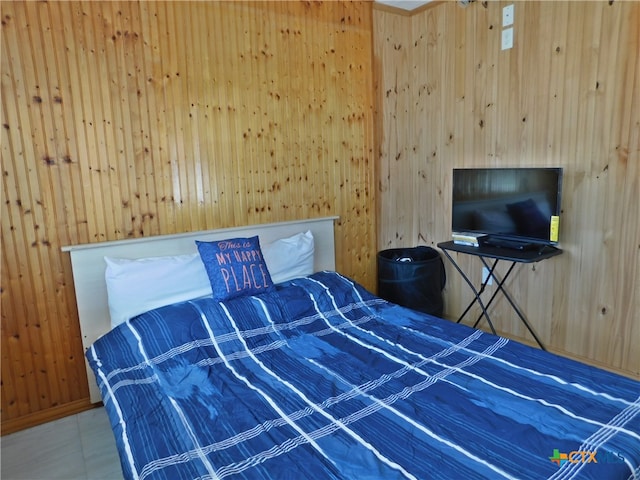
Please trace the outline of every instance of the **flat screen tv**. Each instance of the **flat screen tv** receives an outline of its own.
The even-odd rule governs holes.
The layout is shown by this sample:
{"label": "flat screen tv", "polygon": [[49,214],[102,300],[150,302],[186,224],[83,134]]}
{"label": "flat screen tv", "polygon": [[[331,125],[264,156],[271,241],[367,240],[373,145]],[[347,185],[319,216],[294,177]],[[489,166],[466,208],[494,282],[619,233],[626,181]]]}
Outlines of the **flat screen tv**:
{"label": "flat screen tv", "polygon": [[452,194],[452,229],[454,233],[469,232],[473,234],[486,234],[485,240],[497,243],[502,240],[505,245],[512,243],[526,245],[553,245],[558,243],[559,216],[560,218],[563,168],[539,168],[462,168],[453,170]]}

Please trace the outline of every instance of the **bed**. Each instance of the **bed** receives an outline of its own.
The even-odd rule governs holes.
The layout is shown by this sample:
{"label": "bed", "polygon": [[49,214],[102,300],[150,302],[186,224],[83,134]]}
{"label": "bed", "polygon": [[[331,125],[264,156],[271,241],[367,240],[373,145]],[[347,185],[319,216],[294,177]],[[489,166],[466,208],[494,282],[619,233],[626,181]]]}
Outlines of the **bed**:
{"label": "bed", "polygon": [[[314,226],[314,262],[310,273],[266,277],[273,263],[265,261],[263,267],[243,266],[231,275],[209,265],[228,267],[225,247],[244,245],[250,253],[234,254],[237,261],[253,262],[279,241],[307,233],[308,223],[291,222],[264,236],[260,226],[244,231],[227,231],[195,235],[186,243],[194,243],[211,285],[211,293],[137,313],[88,341],[86,357],[114,431],[125,478],[143,479],[242,478],[253,479],[394,479],[565,478],[620,479],[640,478],[640,382],[623,377],[480,331],[388,303],[333,268],[333,217]],[[134,262],[150,252],[136,250],[127,257],[127,245],[116,254]],[[243,234],[256,234],[260,242],[245,245]],[[160,254],[183,254],[183,247]],[[99,277],[109,276],[103,261]],[[76,285],[84,280],[73,268]],[[291,261],[296,253],[279,254]],[[110,316],[110,305],[99,307]],[[265,252],[255,253],[260,244]]]}

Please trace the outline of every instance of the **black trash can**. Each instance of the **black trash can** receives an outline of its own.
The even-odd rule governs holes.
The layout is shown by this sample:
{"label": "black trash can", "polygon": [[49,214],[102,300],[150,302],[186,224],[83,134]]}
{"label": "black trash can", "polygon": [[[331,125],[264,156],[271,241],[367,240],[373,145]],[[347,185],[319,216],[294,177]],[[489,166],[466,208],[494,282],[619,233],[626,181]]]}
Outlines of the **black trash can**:
{"label": "black trash can", "polygon": [[377,258],[378,282],[378,296],[386,300],[403,306],[439,317],[443,315],[443,300],[442,291],[446,282],[444,263],[438,251],[430,247],[424,246],[390,249],[379,251]]}

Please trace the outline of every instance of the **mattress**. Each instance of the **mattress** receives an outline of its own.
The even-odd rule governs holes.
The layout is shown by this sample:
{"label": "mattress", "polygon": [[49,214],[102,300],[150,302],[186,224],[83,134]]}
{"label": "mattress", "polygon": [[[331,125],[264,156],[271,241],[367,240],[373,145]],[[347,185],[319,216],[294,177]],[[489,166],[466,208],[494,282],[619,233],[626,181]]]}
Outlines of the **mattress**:
{"label": "mattress", "polygon": [[496,336],[395,305],[373,295],[352,280],[335,272],[322,272],[286,282],[270,293],[220,302],[207,298],[166,306],[135,317],[103,336],[88,349],[87,357],[96,377],[116,440],[125,478],[137,479],[245,478],[250,479],[436,479],[557,478],[625,479],[640,478],[640,382],[629,379]]}

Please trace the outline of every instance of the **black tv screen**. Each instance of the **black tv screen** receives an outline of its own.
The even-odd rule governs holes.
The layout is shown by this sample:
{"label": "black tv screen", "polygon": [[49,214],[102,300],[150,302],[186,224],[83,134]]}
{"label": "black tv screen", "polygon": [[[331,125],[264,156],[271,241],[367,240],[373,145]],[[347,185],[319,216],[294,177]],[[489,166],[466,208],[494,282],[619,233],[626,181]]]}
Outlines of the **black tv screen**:
{"label": "black tv screen", "polygon": [[485,234],[492,237],[528,243],[556,244],[558,240],[559,217],[561,212],[562,168],[462,168],[453,170],[452,194],[452,231],[456,233],[469,232],[475,234]]}

